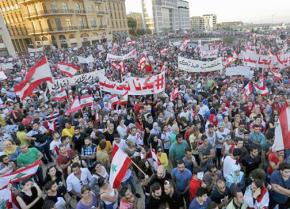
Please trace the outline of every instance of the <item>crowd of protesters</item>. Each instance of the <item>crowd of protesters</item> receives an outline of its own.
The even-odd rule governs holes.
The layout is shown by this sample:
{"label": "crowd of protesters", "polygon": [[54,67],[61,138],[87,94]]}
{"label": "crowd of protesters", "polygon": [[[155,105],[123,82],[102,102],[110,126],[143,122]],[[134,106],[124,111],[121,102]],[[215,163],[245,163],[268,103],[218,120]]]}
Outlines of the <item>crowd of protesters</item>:
{"label": "crowd of protesters", "polygon": [[[95,59],[94,63],[80,65],[82,73],[105,69],[106,74],[111,80],[121,81],[120,72],[113,69],[106,59],[106,54],[112,51],[104,41],[102,51],[96,45],[72,49],[47,49],[42,53],[31,55],[25,55],[13,60],[14,67],[6,72],[7,80],[1,81],[0,138],[0,177],[11,173],[16,170],[30,165],[38,160],[43,161],[36,175],[17,184],[9,185],[15,196],[17,206],[22,209],[63,209],[67,208],[88,209],[142,209],[187,209],[245,209],[290,208],[290,163],[288,150],[271,151],[271,147],[275,137],[275,128],[281,111],[284,106],[290,106],[289,69],[281,69],[282,78],[276,81],[271,73],[264,69],[255,69],[255,82],[262,74],[271,93],[267,96],[261,96],[255,92],[245,101],[242,96],[242,88],[250,81],[242,76],[226,77],[223,72],[199,73],[187,73],[178,69],[177,55],[200,60],[198,45],[179,52],[179,47],[171,45],[174,41],[168,37],[143,37],[138,39],[135,46],[128,46],[124,43],[119,43],[116,54],[125,54],[135,47],[139,56],[145,52],[152,58],[153,73],[159,73],[162,66],[166,64],[166,92],[157,95],[139,96],[129,96],[128,104],[109,109],[104,104],[111,97],[105,92],[100,92],[98,81],[67,87],[68,101],[58,102],[52,101],[45,85],[40,86],[24,103],[13,93],[13,86],[23,78],[26,71],[44,54],[51,65],[55,79],[63,77],[56,68],[57,62],[62,61],[77,64],[77,56],[93,55]],[[134,162],[126,172],[120,188],[116,189],[109,183],[111,156],[113,144],[118,145]],[[244,34],[244,38],[234,45],[228,46],[221,42],[211,47],[218,47],[220,56],[226,57],[235,51],[242,51],[248,42],[257,47],[271,48],[274,53],[280,48],[266,36],[254,37]],[[93,94],[95,99],[93,106],[84,108],[80,111],[69,115],[65,114],[73,98],[85,93]],[[130,75],[144,77],[148,73],[138,70],[137,59],[124,61],[126,68],[123,76]],[[44,121],[53,121],[57,125],[54,132],[45,127]],[[165,56],[159,54],[162,48],[171,48]],[[170,97],[176,88],[179,92],[174,99]],[[158,163],[152,156],[153,149],[157,153]],[[242,65],[238,59],[233,65]],[[3,63],[7,58],[2,58]]]}

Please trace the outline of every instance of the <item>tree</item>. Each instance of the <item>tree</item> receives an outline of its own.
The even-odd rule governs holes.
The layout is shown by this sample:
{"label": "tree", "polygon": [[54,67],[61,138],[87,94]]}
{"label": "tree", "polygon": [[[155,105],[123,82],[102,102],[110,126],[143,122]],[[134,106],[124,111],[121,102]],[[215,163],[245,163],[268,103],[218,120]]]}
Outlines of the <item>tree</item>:
{"label": "tree", "polygon": [[137,22],[134,18],[130,17],[127,18],[128,27],[132,30],[136,30],[137,26]]}

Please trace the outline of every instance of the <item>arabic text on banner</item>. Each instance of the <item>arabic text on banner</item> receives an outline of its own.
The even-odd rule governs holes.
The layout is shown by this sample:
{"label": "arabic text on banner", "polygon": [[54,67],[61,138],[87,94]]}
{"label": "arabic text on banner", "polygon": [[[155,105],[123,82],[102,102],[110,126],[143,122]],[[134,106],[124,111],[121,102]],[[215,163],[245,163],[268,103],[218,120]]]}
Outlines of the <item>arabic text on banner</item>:
{"label": "arabic text on banner", "polygon": [[189,72],[197,73],[202,72],[209,72],[221,70],[223,69],[222,57],[215,60],[211,61],[204,61],[188,59],[180,56],[178,58],[178,69],[183,70]]}
{"label": "arabic text on banner", "polygon": [[129,59],[135,58],[137,54],[137,52],[135,49],[131,51],[127,54],[120,56],[112,54],[107,54],[107,61],[121,61]]}

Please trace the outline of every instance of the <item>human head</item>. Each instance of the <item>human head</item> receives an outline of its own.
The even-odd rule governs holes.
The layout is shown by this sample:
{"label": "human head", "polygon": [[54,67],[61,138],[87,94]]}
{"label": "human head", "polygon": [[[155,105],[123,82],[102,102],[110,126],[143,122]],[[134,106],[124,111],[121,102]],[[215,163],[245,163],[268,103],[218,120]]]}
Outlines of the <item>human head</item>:
{"label": "human head", "polygon": [[252,182],[251,186],[253,194],[259,187],[260,189],[263,185],[263,181],[259,179],[254,179]]}
{"label": "human head", "polygon": [[226,187],[225,183],[222,179],[218,179],[220,180],[217,180],[217,189],[218,189],[220,193],[224,193],[226,191]]}
{"label": "human head", "polygon": [[51,180],[52,181],[48,181],[45,185],[44,188],[46,191],[55,192],[57,191],[58,187],[57,183],[55,181]]}
{"label": "human head", "polygon": [[156,172],[157,178],[162,179],[164,178],[165,174],[166,174],[165,169],[163,165],[159,165],[157,168],[157,174]]}
{"label": "human head", "polygon": [[75,175],[79,175],[81,173],[80,164],[78,163],[73,163],[71,167],[72,171],[74,174]]}
{"label": "human head", "polygon": [[183,140],[183,138],[181,134],[177,134],[176,137],[176,142],[179,144],[181,144]]}
{"label": "human head", "polygon": [[71,122],[67,120],[65,123],[65,128],[70,129],[71,127]]}
{"label": "human head", "polygon": [[178,171],[182,173],[182,171],[183,173],[185,169],[185,165],[183,160],[179,160],[178,162],[177,160],[177,167]]}
{"label": "human head", "polygon": [[174,191],[174,185],[172,181],[170,181],[166,180],[164,183],[164,193],[167,195],[169,195],[173,193]]}
{"label": "human head", "polygon": [[279,165],[279,169],[281,173],[282,177],[284,180],[288,180],[290,176],[290,164],[285,162],[283,162]]}
{"label": "human head", "polygon": [[244,200],[244,196],[242,191],[239,187],[235,187],[233,190],[234,201],[236,205],[241,206],[239,205],[243,204]]}
{"label": "human head", "polygon": [[162,194],[162,190],[161,185],[157,182],[155,183],[153,183],[150,188],[150,193],[153,197],[158,198],[160,198]]}
{"label": "human head", "polygon": [[257,157],[259,155],[259,151],[257,145],[253,144],[254,145],[250,146],[249,151],[250,151],[250,155],[253,157]]}
{"label": "human head", "polygon": [[89,197],[91,193],[91,190],[89,186],[87,185],[83,185],[85,186],[82,186],[81,190],[81,194],[82,198],[86,198],[85,199]]}
{"label": "human head", "polygon": [[133,194],[130,188],[126,186],[124,186],[124,188],[123,186],[119,192],[120,196],[124,198],[128,201],[130,202],[134,202],[135,199]]}
{"label": "human head", "polygon": [[84,139],[84,142],[85,146],[90,146],[92,143],[92,139],[89,137],[88,137]]}
{"label": "human head", "polygon": [[206,201],[208,197],[206,189],[205,189],[201,187],[199,188],[198,189],[196,193],[196,197],[201,205],[203,205]]}
{"label": "human head", "polygon": [[28,150],[28,145],[26,144],[22,144],[21,146],[20,144],[20,149],[22,153],[26,153]]}
{"label": "human head", "polygon": [[53,176],[57,176],[56,175],[57,170],[55,165],[50,166],[47,170],[47,175]]}

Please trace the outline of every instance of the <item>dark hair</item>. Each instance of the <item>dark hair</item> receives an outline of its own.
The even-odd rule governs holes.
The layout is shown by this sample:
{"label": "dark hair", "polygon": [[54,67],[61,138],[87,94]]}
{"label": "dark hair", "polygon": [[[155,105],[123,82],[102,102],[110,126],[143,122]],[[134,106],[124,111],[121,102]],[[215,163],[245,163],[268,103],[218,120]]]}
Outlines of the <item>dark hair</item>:
{"label": "dark hair", "polygon": [[241,150],[239,148],[235,148],[233,152],[233,156],[240,156],[241,154]]}
{"label": "dark hair", "polygon": [[237,197],[237,193],[243,193],[243,192],[240,187],[236,186],[235,185],[232,189],[232,193],[234,197]]}
{"label": "dark hair", "polygon": [[72,164],[71,169],[78,168],[80,168],[81,167],[79,163],[77,162],[76,162]]}
{"label": "dark hair", "polygon": [[203,170],[199,167],[193,167],[192,174],[193,174],[197,175],[198,173],[202,171]]}
{"label": "dark hair", "polygon": [[217,203],[213,202],[210,202],[208,206],[207,205],[207,209],[216,209],[218,207]]}
{"label": "dark hair", "polygon": [[177,163],[177,165],[184,164],[185,164],[183,160],[178,160]]}
{"label": "dark hair", "polygon": [[105,140],[101,140],[101,142],[99,144],[100,149],[103,150],[106,148],[106,141]]}
{"label": "dark hair", "polygon": [[121,197],[124,197],[126,192],[129,190],[131,191],[129,187],[128,186],[124,186],[120,189],[119,193]]}
{"label": "dark hair", "polygon": [[91,191],[90,187],[87,185],[83,185],[85,186],[82,186],[81,190],[81,194],[82,194],[86,191]]}
{"label": "dark hair", "polygon": [[200,197],[204,195],[205,194],[207,194],[207,192],[205,188],[200,187],[200,189],[199,187],[196,193],[196,197]]}
{"label": "dark hair", "polygon": [[176,141],[178,138],[182,138],[184,137],[180,134],[177,134],[176,137]]}
{"label": "dark hair", "polygon": [[160,183],[156,182],[157,183],[153,183],[150,187],[150,193],[152,193],[156,191],[157,190],[161,189],[161,187]]}
{"label": "dark hair", "polygon": [[252,144],[249,148],[249,152],[252,152],[254,150],[259,149],[257,145],[256,144]]}
{"label": "dark hair", "polygon": [[286,169],[290,169],[290,164],[286,162],[282,162],[279,166],[279,170],[284,171]]}
{"label": "dark hair", "polygon": [[254,178],[253,183],[255,183],[255,185],[259,188],[261,188],[264,184],[262,180],[258,179],[255,179]]}
{"label": "dark hair", "polygon": [[52,186],[57,182],[53,180],[48,181],[45,185],[44,188],[46,191],[50,190]]}
{"label": "dark hair", "polygon": [[98,180],[98,184],[100,188],[101,187],[106,183],[106,179],[102,177],[101,176]]}
{"label": "dark hair", "polygon": [[0,162],[3,162],[4,158],[9,156],[7,155],[4,155],[0,156]]}

